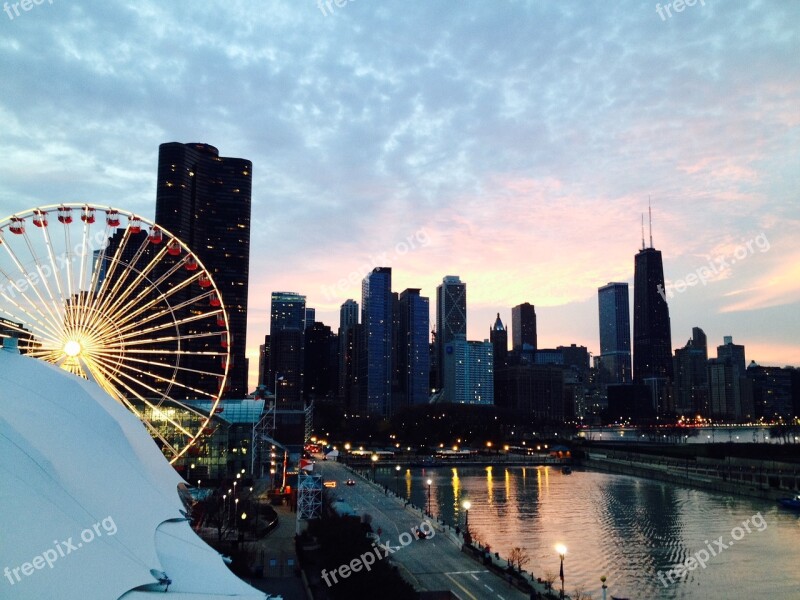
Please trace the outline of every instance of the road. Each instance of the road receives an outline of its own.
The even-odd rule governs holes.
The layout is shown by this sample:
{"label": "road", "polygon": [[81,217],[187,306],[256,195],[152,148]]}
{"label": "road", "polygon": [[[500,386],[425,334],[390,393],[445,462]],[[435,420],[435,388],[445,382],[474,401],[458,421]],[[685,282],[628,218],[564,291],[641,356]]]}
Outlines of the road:
{"label": "road", "polygon": [[[434,591],[449,590],[462,600],[528,600],[528,594],[523,593],[461,552],[458,544],[438,526],[434,537],[424,540],[413,539],[409,544],[405,531],[411,534],[423,523],[423,517],[416,511],[406,508],[401,500],[393,496],[386,496],[383,489],[356,476],[343,465],[335,462],[318,460],[315,465],[315,473],[323,475],[325,481],[337,481],[337,488],[328,490],[336,497],[344,499],[360,516],[366,513],[372,516],[372,531],[382,530],[381,542],[399,548],[387,559],[398,565],[407,577],[420,590]],[[345,486],[345,480],[352,478],[357,482],[355,486]],[[429,531],[427,524],[422,531]]]}

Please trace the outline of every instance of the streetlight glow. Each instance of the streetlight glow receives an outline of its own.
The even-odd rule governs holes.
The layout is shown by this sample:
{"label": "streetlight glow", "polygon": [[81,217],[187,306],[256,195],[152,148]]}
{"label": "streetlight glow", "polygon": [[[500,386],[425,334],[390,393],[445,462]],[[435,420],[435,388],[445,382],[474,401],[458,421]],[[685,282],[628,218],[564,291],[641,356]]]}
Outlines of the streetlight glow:
{"label": "streetlight glow", "polygon": [[567,548],[562,544],[558,544],[554,547],[559,555],[566,555],[567,551]]}

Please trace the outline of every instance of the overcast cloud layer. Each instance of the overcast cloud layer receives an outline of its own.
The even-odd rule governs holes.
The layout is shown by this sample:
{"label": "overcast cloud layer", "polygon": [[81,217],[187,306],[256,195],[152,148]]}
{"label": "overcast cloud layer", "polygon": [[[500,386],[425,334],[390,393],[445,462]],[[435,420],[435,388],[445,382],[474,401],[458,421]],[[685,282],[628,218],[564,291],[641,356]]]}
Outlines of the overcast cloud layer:
{"label": "overcast cloud layer", "polygon": [[270,291],[305,292],[319,319],[336,329],[339,305],[350,296],[360,302],[360,283],[336,286],[339,280],[379,264],[393,267],[395,291],[416,286],[433,299],[442,276],[455,273],[468,283],[469,337],[484,339],[497,311],[508,324],[511,306],[527,300],[537,306],[540,347],[577,343],[599,352],[596,289],[609,281],[632,281],[634,255],[641,245],[640,218],[652,196],[654,245],[663,252],[667,280],[677,283],[713,260],[727,259],[728,267],[704,285],[693,285],[669,299],[675,348],[684,344],[694,326],[703,326],[713,347],[728,333],[746,346],[748,362],[800,364],[800,3],[785,0],[740,2],[704,0],[662,19],[651,2],[356,0],[320,9],[315,0],[188,2],[46,0],[12,19],[0,12],[0,211],[3,215],[62,200],[114,204],[153,218],[158,144],[169,141],[211,143],[224,155],[252,159],[254,166],[249,352],[254,373],[258,345],[268,331]]}

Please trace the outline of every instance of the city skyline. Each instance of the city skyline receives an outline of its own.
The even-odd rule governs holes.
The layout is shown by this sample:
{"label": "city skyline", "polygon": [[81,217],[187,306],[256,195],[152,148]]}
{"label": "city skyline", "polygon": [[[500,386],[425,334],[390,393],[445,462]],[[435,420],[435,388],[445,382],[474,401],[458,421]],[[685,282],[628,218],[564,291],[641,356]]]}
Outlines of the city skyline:
{"label": "city skyline", "polygon": [[800,239],[800,168],[800,79],[799,6],[774,1],[748,7],[707,2],[663,20],[651,4],[632,8],[576,3],[465,3],[458,11],[443,3],[374,5],[351,3],[324,17],[313,3],[273,2],[267,12],[246,7],[141,1],[133,8],[96,2],[44,4],[12,20],[0,17],[4,86],[0,178],[0,213],[4,216],[36,206],[86,200],[154,216],[159,144],[170,142],[204,142],[253,162],[252,229],[247,346],[251,391],[256,382],[258,346],[269,331],[271,291],[292,290],[305,295],[318,320],[336,329],[340,305],[348,298],[360,299],[361,280],[374,266],[392,267],[394,292],[413,287],[432,299],[443,276],[454,273],[470,285],[467,340],[484,340],[497,312],[510,325],[512,307],[526,301],[536,306],[539,347],[576,343],[599,355],[596,289],[610,281],[632,284],[641,215],[652,195],[654,245],[662,252],[674,353],[700,326],[714,345],[728,335],[747,346],[748,358],[766,366],[800,365]]}

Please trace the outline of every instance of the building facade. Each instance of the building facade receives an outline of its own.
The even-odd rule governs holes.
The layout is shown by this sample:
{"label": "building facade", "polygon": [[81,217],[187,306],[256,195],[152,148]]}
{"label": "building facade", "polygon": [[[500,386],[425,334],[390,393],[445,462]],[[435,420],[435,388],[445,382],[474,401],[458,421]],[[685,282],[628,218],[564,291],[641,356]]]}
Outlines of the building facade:
{"label": "building facade", "polygon": [[631,357],[631,340],[628,283],[610,283],[598,289],[600,356],[601,382],[610,384],[627,383],[632,382]]}
{"label": "building facade", "polygon": [[438,368],[437,379],[438,387],[443,387],[446,378],[444,357],[445,347],[458,335],[466,336],[467,326],[467,294],[466,283],[462,282],[458,276],[445,276],[442,282],[437,288],[436,337],[435,336],[438,357],[437,364]]}
{"label": "building facade", "polygon": [[[232,362],[229,368],[229,387],[225,393],[226,397],[243,397],[248,390],[245,350],[247,327],[247,307],[249,274],[252,162],[241,158],[222,157],[214,146],[197,143],[184,144],[172,142],[159,145],[156,205],[156,223],[181,239],[198,257],[209,271],[220,291],[227,313],[231,335],[230,348]],[[187,356],[185,366],[189,369],[197,369],[201,356]],[[181,376],[191,381],[193,374],[187,370]]]}
{"label": "building facade", "polygon": [[392,280],[390,267],[377,267],[362,280],[362,310],[361,317],[364,339],[362,350],[365,356],[361,366],[363,377],[359,382],[361,393],[361,403],[365,412],[370,415],[388,417],[392,414],[392,385],[393,371],[392,367],[393,299],[391,290]]}

